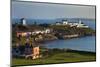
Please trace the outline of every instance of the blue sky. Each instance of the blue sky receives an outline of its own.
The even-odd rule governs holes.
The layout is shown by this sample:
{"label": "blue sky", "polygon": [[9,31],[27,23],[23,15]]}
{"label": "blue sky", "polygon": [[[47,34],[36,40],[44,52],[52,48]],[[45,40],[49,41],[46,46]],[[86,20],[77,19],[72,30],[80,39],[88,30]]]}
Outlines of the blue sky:
{"label": "blue sky", "polygon": [[23,18],[38,19],[49,19],[64,18],[90,18],[94,19],[95,17],[95,7],[93,6],[82,6],[72,5],[68,5],[54,4],[41,3],[27,2],[17,2],[13,1],[12,4],[12,18],[20,18],[25,17]]}

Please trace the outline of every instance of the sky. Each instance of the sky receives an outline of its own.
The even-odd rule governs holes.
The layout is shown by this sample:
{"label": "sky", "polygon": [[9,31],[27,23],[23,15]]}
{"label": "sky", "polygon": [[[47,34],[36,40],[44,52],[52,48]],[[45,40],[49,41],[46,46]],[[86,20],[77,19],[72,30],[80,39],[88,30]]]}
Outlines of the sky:
{"label": "sky", "polygon": [[12,8],[11,6],[12,10],[11,9],[12,13],[12,18],[21,18],[25,17],[23,18],[36,19],[49,19],[64,18],[84,18],[95,19],[95,6],[84,6],[74,5],[56,4],[41,3],[31,2],[19,2],[13,1],[12,4]]}

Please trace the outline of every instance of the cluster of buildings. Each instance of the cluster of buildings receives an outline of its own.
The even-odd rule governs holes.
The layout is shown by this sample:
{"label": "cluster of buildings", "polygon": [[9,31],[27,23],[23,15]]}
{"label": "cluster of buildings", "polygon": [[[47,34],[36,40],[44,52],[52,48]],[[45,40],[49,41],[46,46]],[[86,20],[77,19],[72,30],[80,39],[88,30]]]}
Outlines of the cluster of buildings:
{"label": "cluster of buildings", "polygon": [[62,20],[62,22],[57,22],[56,25],[70,25],[71,27],[75,26],[79,28],[88,28],[88,26],[82,23],[82,21],[80,19],[78,23],[74,22],[76,23],[72,22],[73,23],[66,21],[68,20]]}
{"label": "cluster of buildings", "polygon": [[[40,29],[42,30],[38,29],[31,30],[21,31],[16,31],[17,35],[18,38],[19,35],[24,36],[30,35],[41,34],[39,33],[43,34],[47,34],[51,32],[51,29],[47,28],[48,29]],[[20,19],[21,21],[21,23],[20,24],[24,26],[27,26],[27,23],[25,18]]]}
{"label": "cluster of buildings", "polygon": [[[16,56],[21,57],[25,57],[26,59],[30,58],[34,60],[34,59],[41,58],[40,49],[40,47],[39,46],[35,44],[31,47],[31,46],[26,40],[25,47],[20,45],[19,44],[19,43],[16,44],[16,48],[13,48],[12,53],[12,55],[18,57]],[[24,48],[24,49],[23,50],[23,48]]]}
{"label": "cluster of buildings", "polygon": [[34,35],[39,34],[49,34],[51,31],[51,29],[45,29],[43,30],[39,30],[27,31],[16,31],[17,35],[17,37],[21,35],[22,36]]}
{"label": "cluster of buildings", "polygon": [[[38,44],[34,43],[33,43],[32,47],[31,47],[29,42],[31,41],[27,38],[26,37],[26,41],[24,49],[20,49],[22,50],[19,49],[23,46],[20,45],[20,42],[19,42],[16,44],[17,48],[13,50],[13,55],[16,56],[24,56],[26,58],[32,57],[30,58],[35,59],[36,59],[41,57],[40,52],[40,48]],[[16,34],[19,39],[19,36],[23,36],[21,37],[27,36],[39,34],[49,34],[51,31],[51,29],[34,29],[28,28],[32,30],[19,30],[21,29],[17,30],[16,29]],[[27,25],[25,18],[23,18],[22,17],[21,22],[20,24],[24,26],[28,26]]]}

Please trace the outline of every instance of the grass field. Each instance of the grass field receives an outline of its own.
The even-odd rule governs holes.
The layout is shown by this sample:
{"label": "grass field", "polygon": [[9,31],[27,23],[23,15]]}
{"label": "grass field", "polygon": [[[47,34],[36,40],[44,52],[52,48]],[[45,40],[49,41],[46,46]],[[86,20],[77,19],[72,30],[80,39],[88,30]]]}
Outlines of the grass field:
{"label": "grass field", "polygon": [[12,66],[23,65],[33,65],[44,64],[48,64],[61,63],[65,63],[74,62],[78,62],[91,61],[96,61],[96,54],[95,53],[83,52],[78,51],[80,52],[74,51],[67,51],[69,52],[64,51],[66,52],[62,51],[64,52],[58,51],[52,51],[54,52],[50,55],[46,57],[44,55],[42,58],[33,60],[31,59],[26,59],[22,58],[24,59],[20,58],[12,58]]}

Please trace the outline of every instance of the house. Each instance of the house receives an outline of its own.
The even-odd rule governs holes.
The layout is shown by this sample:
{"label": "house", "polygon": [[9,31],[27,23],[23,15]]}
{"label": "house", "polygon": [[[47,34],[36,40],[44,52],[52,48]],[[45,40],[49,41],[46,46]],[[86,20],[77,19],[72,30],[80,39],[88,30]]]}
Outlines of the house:
{"label": "house", "polygon": [[[41,58],[40,51],[40,47],[37,45],[33,45],[33,47],[29,48],[31,47],[26,48],[24,53],[26,53],[28,54],[25,54],[25,57],[26,59],[30,58],[34,60],[34,59]],[[30,46],[30,45],[29,44],[29,46]]]}
{"label": "house", "polygon": [[16,33],[17,37],[22,36],[22,37],[27,36],[33,34],[31,32],[27,31],[17,31]]}
{"label": "house", "polygon": [[56,25],[67,25],[68,23],[68,21],[66,20],[62,20],[62,22],[56,22],[55,26]]}
{"label": "house", "polygon": [[68,23],[68,21],[66,20],[62,20],[62,24],[65,25],[69,24]]}
{"label": "house", "polygon": [[42,33],[40,34],[46,34],[51,32],[51,29],[45,29],[43,30],[36,30],[33,32],[31,33],[36,34]]}
{"label": "house", "polygon": [[27,33],[23,32],[16,32],[17,37],[22,36],[22,37],[27,35]]}
{"label": "house", "polygon": [[33,59],[41,58],[40,57],[40,50],[39,46],[35,46],[33,49],[32,53],[33,52],[32,60]]}
{"label": "house", "polygon": [[61,25],[61,22],[56,22],[55,26],[56,25]]}

